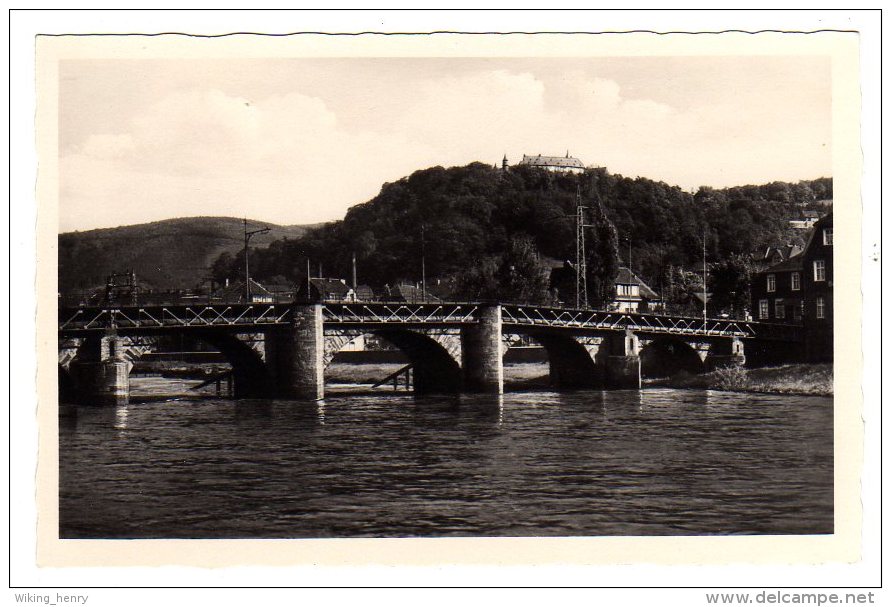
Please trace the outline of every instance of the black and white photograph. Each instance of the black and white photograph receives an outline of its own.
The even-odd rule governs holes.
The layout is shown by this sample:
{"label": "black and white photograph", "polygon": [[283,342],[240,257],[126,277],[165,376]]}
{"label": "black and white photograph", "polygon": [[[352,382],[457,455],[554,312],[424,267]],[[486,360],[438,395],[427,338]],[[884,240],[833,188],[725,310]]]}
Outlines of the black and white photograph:
{"label": "black and white photograph", "polygon": [[826,57],[590,59],[318,59],[221,61],[73,60],[60,63],[59,236],[60,538],[234,538],[832,533],[833,182],[831,173],[830,64]]}
{"label": "black and white photograph", "polygon": [[[42,534],[56,547],[42,551],[47,563],[63,562],[81,546],[110,546],[137,565],[139,543],[161,540],[286,540],[312,561],[312,540],[529,540],[642,541],[620,558],[649,562],[648,541],[660,541],[658,553],[716,562],[756,558],[747,540],[770,542],[759,554],[794,560],[781,541],[821,560],[859,530],[857,460],[860,377],[838,371],[860,355],[860,335],[838,329],[859,315],[861,205],[855,127],[857,71],[838,69],[857,54],[857,36],[842,32],[773,34],[695,37],[458,34],[191,38],[182,35],[37,37],[38,137],[43,142],[39,185],[48,258],[38,279],[43,334],[41,428],[52,457],[43,484]],[[567,559],[601,558],[599,543],[582,543],[565,553]],[[686,555],[663,541],[690,541]],[[462,554],[454,542],[440,556]],[[514,556],[536,562],[525,548]]]}

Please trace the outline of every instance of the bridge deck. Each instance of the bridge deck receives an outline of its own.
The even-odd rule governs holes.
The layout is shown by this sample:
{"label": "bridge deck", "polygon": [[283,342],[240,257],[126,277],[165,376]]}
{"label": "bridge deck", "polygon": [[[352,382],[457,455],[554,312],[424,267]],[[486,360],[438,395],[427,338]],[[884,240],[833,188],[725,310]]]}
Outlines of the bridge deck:
{"label": "bridge deck", "polygon": [[[708,319],[656,314],[504,304],[501,308],[502,324],[507,329],[546,328],[594,332],[631,330],[642,333],[676,335],[690,337],[731,337],[794,341],[801,340],[801,326],[773,324],[735,319]],[[114,329],[126,332],[140,332],[195,328],[263,329],[292,322],[292,304],[195,304],[178,305],[59,308],[59,334],[68,336]],[[390,325],[456,327],[477,322],[480,308],[493,304],[468,302],[434,303],[360,302],[330,302],[321,304],[325,326],[358,326],[372,328]]]}

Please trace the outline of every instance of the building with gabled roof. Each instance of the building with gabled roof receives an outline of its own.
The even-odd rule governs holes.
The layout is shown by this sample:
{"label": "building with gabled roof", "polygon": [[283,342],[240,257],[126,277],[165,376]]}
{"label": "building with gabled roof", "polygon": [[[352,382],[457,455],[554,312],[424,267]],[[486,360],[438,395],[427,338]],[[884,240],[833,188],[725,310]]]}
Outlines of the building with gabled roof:
{"label": "building with gabled roof", "polygon": [[[246,299],[245,286],[243,281],[230,282],[227,280],[225,285],[211,294],[211,301],[231,302],[244,303]],[[275,300],[275,294],[261,284],[250,278],[250,303],[273,303]]]}
{"label": "building with gabled roof", "polygon": [[801,323],[802,315],[803,290],[802,283],[802,256],[799,254],[774,264],[753,276],[750,288],[751,295],[752,313],[754,319],[769,322],[792,323]]}
{"label": "building with gabled roof", "polygon": [[787,260],[798,255],[802,252],[802,248],[796,244],[789,243],[781,246],[769,246],[764,250],[757,253],[753,256],[756,264],[760,267],[765,268]]}
{"label": "building with gabled roof", "polygon": [[341,301],[352,302],[356,301],[356,295],[353,289],[348,285],[344,279],[334,278],[312,277],[309,280],[309,293],[307,293],[307,287],[306,283],[302,283],[297,293],[297,300],[302,301]]}
{"label": "building with gabled roof", "polygon": [[834,277],[833,248],[833,216],[831,212],[817,221],[802,255],[802,280],[804,292],[804,300],[803,311],[807,357],[811,361],[829,361],[833,360],[834,336],[834,324],[833,283]]}
{"label": "building with gabled roof", "polygon": [[651,311],[661,308],[661,302],[658,294],[630,269],[624,266],[619,268],[615,280],[615,297],[611,306],[622,312],[636,312]]}
{"label": "building with gabled roof", "polygon": [[370,286],[366,285],[358,285],[355,290],[356,298],[357,301],[374,301],[376,298],[375,294],[373,290]]}
{"label": "building with gabled roof", "polygon": [[805,339],[805,359],[809,361],[821,361],[832,360],[833,354],[833,219],[830,213],[814,223],[813,229],[802,252],[755,274],[752,279],[750,289],[754,318],[759,321],[803,324]]}
{"label": "building with gabled roof", "polygon": [[[544,156],[540,155],[534,156],[528,156],[524,154],[518,166],[529,166],[537,168],[541,168],[549,171],[561,173],[584,173],[585,167],[582,161],[569,155],[568,150],[565,157],[549,156]],[[506,157],[504,161],[506,167]]]}
{"label": "building with gabled roof", "polygon": [[429,289],[425,290],[414,284],[401,283],[392,286],[388,285],[385,286],[386,295],[385,296],[388,301],[397,301],[410,303],[437,302],[442,301],[437,297],[432,295]]}

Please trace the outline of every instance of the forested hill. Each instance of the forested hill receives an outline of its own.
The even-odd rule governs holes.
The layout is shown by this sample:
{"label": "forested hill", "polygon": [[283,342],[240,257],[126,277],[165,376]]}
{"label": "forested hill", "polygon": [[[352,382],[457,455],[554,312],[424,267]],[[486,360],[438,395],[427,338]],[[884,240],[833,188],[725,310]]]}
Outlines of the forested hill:
{"label": "forested hill", "polygon": [[[59,287],[61,292],[70,292],[104,285],[105,277],[110,273],[131,269],[136,273],[139,284],[144,287],[160,289],[177,288],[193,288],[209,275],[209,265],[224,252],[233,253],[243,248],[243,224],[241,219],[226,217],[193,217],[167,220],[144,224],[60,234],[59,239]],[[250,244],[262,246],[283,238],[295,238],[304,234],[307,228],[303,226],[281,226],[248,221],[253,226],[265,225],[271,228],[270,233],[254,235]]]}
{"label": "forested hill", "polygon": [[[532,299],[550,296],[568,302],[574,294],[574,284],[555,284],[548,295],[546,259],[575,260],[575,216],[578,197],[587,208],[588,287],[594,303],[605,294],[618,266],[627,264],[629,239],[632,267],[657,289],[669,269],[701,263],[704,231],[709,261],[715,262],[750,253],[768,246],[800,240],[801,234],[789,228],[788,219],[800,218],[804,209],[822,208],[819,201],[832,198],[832,179],[722,189],[702,188],[694,194],[660,182],[611,174],[602,168],[590,169],[579,175],[562,175],[520,165],[504,171],[478,162],[463,167],[426,169],[384,186],[374,199],[351,208],[344,219],[309,231],[301,238],[275,241],[266,248],[252,251],[251,266],[255,277],[300,282],[308,256],[315,272],[321,262],[326,276],[349,278],[353,252],[358,258],[359,282],[377,287],[405,280],[417,283],[421,278],[421,257],[425,259],[427,282],[447,286],[445,295],[474,298],[496,296]],[[215,269],[218,277],[237,276],[241,262],[237,255],[218,260]]]}

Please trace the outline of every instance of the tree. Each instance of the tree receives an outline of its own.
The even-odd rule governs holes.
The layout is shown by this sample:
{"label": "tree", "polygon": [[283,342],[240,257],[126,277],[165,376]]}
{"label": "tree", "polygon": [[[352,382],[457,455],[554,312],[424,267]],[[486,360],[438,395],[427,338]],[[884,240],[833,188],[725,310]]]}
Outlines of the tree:
{"label": "tree", "polygon": [[616,227],[606,214],[598,192],[594,190],[589,202],[590,211],[588,220],[594,227],[589,230],[590,237],[588,241],[586,265],[588,272],[587,280],[588,286],[589,304],[593,307],[603,307],[613,299],[613,289],[620,262],[618,233]]}
{"label": "tree", "polygon": [[502,258],[499,276],[499,291],[503,296],[513,301],[533,303],[547,303],[550,297],[549,290],[549,268],[542,263],[539,252],[530,236],[519,236],[511,239],[508,249]]}
{"label": "tree", "polygon": [[[515,299],[545,301],[556,296],[565,303],[575,302],[575,277],[572,269],[550,273],[541,258],[575,261],[575,218],[579,191],[587,210],[586,258],[589,305],[600,307],[612,300],[615,277],[621,261],[619,236],[633,242],[633,270],[652,286],[682,283],[681,277],[668,272],[669,265],[701,273],[703,228],[707,228],[707,259],[714,264],[772,246],[794,242],[796,235],[787,222],[801,214],[801,198],[831,196],[831,178],[793,184],[778,182],[721,189],[703,187],[694,195],[674,186],[642,178],[626,178],[595,167],[579,175],[557,174],[532,167],[517,166],[504,171],[477,162],[463,167],[432,167],[382,186],[379,194],[369,201],[350,208],[344,219],[312,229],[299,238],[251,249],[251,273],[258,281],[278,274],[301,282],[307,258],[312,260],[313,274],[321,261],[327,276],[349,278],[355,252],[362,283],[376,288],[403,280],[420,281],[422,250],[427,279],[454,286],[454,297]],[[728,273],[716,294],[722,307],[740,307],[743,292]],[[240,255],[218,258],[214,273],[221,278],[241,276]],[[674,304],[688,308],[698,304],[675,288]],[[542,275],[554,278],[549,297]],[[718,271],[731,272],[731,265]]]}
{"label": "tree", "polygon": [[739,317],[743,315],[749,304],[749,289],[752,277],[756,270],[751,256],[735,254],[713,265],[710,270],[712,296],[711,304],[715,312],[728,314],[732,317]]}
{"label": "tree", "polygon": [[236,261],[230,252],[224,250],[216,259],[213,263],[211,269],[211,275],[214,281],[218,283],[225,283],[226,280],[234,278],[237,274],[236,267]]}

